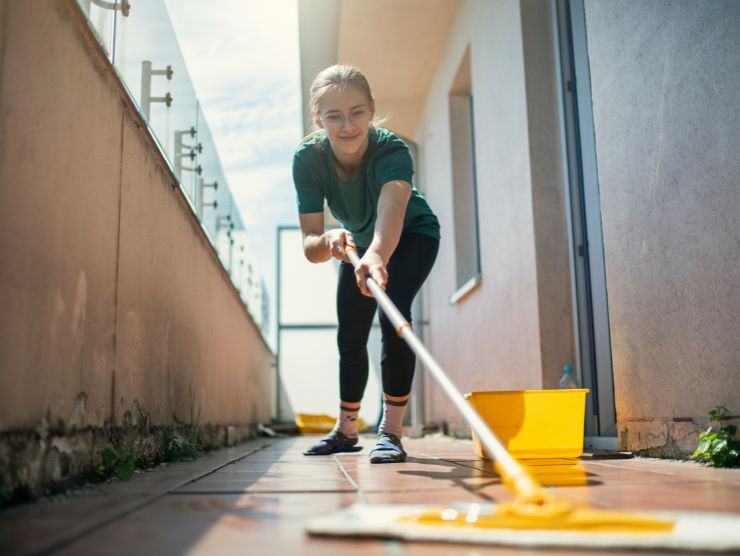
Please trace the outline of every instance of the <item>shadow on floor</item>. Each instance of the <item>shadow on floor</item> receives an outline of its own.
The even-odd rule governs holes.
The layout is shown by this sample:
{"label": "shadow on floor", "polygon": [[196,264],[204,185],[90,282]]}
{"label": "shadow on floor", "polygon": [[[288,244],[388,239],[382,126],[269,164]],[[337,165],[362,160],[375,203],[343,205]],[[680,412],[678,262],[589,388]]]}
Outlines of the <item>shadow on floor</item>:
{"label": "shadow on floor", "polygon": [[[484,460],[447,460],[427,458],[409,457],[406,462],[427,465],[441,466],[449,468],[445,472],[412,470],[398,471],[402,475],[420,476],[434,479],[450,481],[455,485],[480,495],[478,491],[491,485],[502,484],[501,476],[496,470],[492,462]],[[601,481],[593,479],[596,475],[586,471],[584,464],[578,460],[558,459],[518,460],[542,486],[551,487],[580,486],[593,486],[602,485]],[[487,479],[492,479],[484,482],[478,482],[473,485],[464,482],[471,479]]]}

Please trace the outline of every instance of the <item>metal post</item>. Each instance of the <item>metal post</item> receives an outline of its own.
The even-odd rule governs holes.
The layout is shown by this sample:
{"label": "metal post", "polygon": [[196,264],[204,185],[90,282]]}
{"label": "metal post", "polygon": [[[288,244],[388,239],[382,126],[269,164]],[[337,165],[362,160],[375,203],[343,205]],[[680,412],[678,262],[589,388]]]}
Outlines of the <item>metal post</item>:
{"label": "metal post", "polygon": [[216,222],[216,233],[218,233],[221,228],[228,227],[231,229],[233,228],[233,224],[231,221],[231,215],[227,215],[223,216],[218,216]]}
{"label": "metal post", "polygon": [[277,421],[281,421],[281,397],[280,384],[281,330],[281,275],[282,239],[282,229],[279,225],[276,229],[276,246],[277,256],[275,257],[276,263],[276,335],[275,380],[275,389],[276,393],[275,402],[275,407],[276,413],[275,417]]}
{"label": "metal post", "polygon": [[228,243],[228,247],[227,270],[231,276],[232,270],[232,266],[233,250],[234,240],[232,236],[233,224],[232,222],[230,229],[227,232]]}
{"label": "metal post", "polygon": [[204,189],[211,186],[214,190],[214,192],[217,191],[218,185],[217,180],[212,183],[206,183],[201,177],[196,193],[197,200],[196,201],[196,209],[202,221],[203,217],[203,209],[207,206],[212,206],[216,209],[216,201],[208,205],[203,203],[204,195]]}
{"label": "metal post", "polygon": [[142,61],[141,90],[140,102],[142,113],[148,122],[150,118],[150,111],[151,103],[156,102],[163,102],[168,108],[171,104],[173,99],[168,91],[164,97],[151,97],[151,78],[155,75],[161,75],[166,76],[167,80],[171,80],[173,75],[172,65],[168,65],[165,70],[156,70],[152,69],[152,62],[149,60]]}
{"label": "metal post", "polygon": [[265,282],[261,278],[260,283],[260,294],[261,304],[262,318],[261,329],[266,332],[269,327],[270,322],[269,309],[269,296],[268,296]]}
{"label": "metal post", "polygon": [[129,1],[125,0],[112,2],[104,0],[86,0],[86,4],[90,2],[100,8],[115,11],[119,9],[123,17],[128,17],[131,7]]}
{"label": "metal post", "polygon": [[[196,153],[201,154],[203,149],[201,142],[193,145],[183,142],[183,137],[187,135],[194,138],[196,135],[196,128],[191,126],[188,130],[179,130],[174,132],[175,140],[174,157],[175,155],[175,171],[179,181],[181,181],[182,170],[189,168],[182,166],[182,159],[186,157],[195,161]],[[200,167],[199,165],[196,169]]]}
{"label": "metal post", "polygon": [[233,241],[231,238],[231,231],[234,227],[234,224],[231,220],[231,215],[224,215],[216,218],[216,228],[215,232],[217,245],[218,243],[218,237],[219,231],[223,228],[228,228],[227,235],[227,239],[229,243],[229,265],[226,267],[230,274],[230,246]]}

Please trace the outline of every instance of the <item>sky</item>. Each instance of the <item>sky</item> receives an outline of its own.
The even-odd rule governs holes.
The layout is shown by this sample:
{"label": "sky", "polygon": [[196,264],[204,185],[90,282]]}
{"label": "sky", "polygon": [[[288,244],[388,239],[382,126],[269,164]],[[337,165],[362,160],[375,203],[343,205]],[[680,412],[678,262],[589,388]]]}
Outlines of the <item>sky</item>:
{"label": "sky", "polygon": [[276,296],[276,225],[298,225],[297,213],[291,175],[291,160],[294,149],[302,137],[300,75],[296,0],[165,0],[188,69],[219,154],[230,189],[241,213],[249,245],[257,262],[257,269],[265,281],[270,301],[271,331],[268,340],[274,347]]}

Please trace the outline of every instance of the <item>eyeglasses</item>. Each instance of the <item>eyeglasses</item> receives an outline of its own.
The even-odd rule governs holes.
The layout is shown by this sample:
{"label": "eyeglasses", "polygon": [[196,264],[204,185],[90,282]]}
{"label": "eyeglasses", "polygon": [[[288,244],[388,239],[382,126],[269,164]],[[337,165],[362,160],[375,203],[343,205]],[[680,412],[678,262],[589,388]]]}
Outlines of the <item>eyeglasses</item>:
{"label": "eyeglasses", "polygon": [[350,125],[351,126],[358,123],[362,124],[369,120],[370,111],[366,109],[358,109],[353,111],[349,117],[345,118],[342,114],[336,113],[332,113],[326,116],[320,116],[325,125],[332,128],[344,128],[345,121],[349,121]]}

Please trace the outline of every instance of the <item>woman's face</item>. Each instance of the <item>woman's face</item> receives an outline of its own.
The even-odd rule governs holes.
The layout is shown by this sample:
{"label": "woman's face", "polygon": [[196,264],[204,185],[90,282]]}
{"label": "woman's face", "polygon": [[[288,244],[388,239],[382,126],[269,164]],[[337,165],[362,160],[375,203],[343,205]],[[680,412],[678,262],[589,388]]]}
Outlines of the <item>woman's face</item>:
{"label": "woman's face", "polygon": [[367,147],[368,130],[375,110],[375,101],[368,102],[367,98],[362,89],[355,86],[349,86],[342,91],[330,93],[324,98],[319,107],[319,112],[314,114],[314,120],[319,127],[325,129],[334,151],[340,151],[348,155],[353,155]]}

